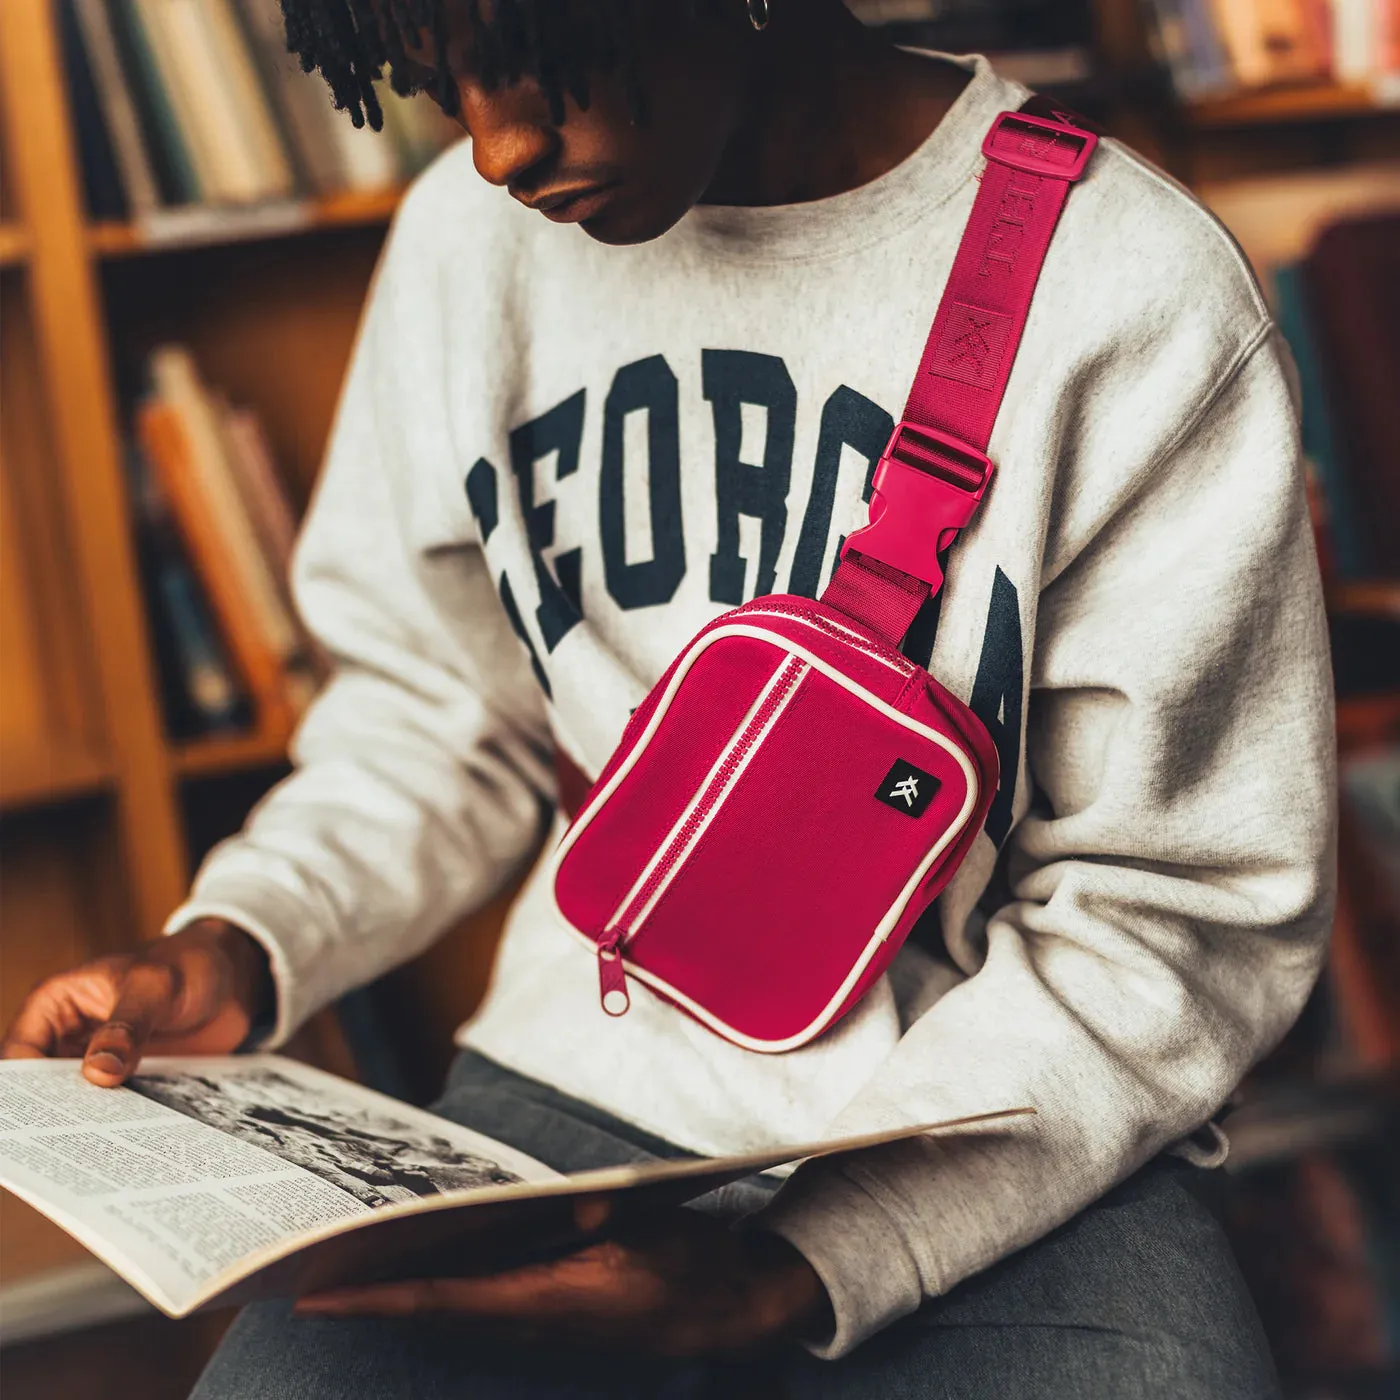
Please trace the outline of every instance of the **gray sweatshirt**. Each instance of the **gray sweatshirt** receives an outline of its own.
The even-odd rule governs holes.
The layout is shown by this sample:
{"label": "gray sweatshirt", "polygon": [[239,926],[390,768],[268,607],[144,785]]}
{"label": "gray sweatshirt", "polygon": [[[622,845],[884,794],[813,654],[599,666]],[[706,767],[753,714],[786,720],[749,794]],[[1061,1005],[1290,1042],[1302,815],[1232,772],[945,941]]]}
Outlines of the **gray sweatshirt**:
{"label": "gray sweatshirt", "polygon": [[[940,902],[944,952],[906,946],[889,974],[836,1029],[800,1051],[765,1056],[726,1043],[636,985],[627,1017],[600,1012],[594,959],[557,926],[538,874],[515,904],[486,1001],[461,1042],[691,1150],[717,1154],[1029,1103],[1039,1116],[976,1138],[915,1142],[799,1169],[760,1218],[804,1252],[831,1291],[837,1328],[817,1350],[831,1357],[1066,1219],[1164,1148],[1218,1162],[1224,1145],[1206,1124],[1248,1068],[1289,1027],[1317,974],[1331,911],[1333,830],[1332,709],[1326,642],[1285,351],[1238,248],[1188,194],[1111,140],[1073,191],[1048,256],[989,452],[999,468],[985,503],[954,549],[935,628],[926,616],[906,648],[983,717],[1000,749],[1002,782],[984,834]],[[465,144],[439,159],[404,200],[373,290],[295,571],[300,609],[339,667],[295,737],[295,771],[206,863],[171,929],[208,913],[236,920],[267,947],[280,997],[275,1044],[314,1010],[416,953],[515,877],[540,843],[557,746],[590,774],[601,770],[632,709],[695,630],[755,593],[820,591],[844,535],[864,521],[863,485],[903,401],[973,199],[987,125],[1027,95],[977,60],[969,87],[921,148],[876,182],[830,199],[779,208],[699,207],[652,244],[612,249],[533,215],[478,179]]]}

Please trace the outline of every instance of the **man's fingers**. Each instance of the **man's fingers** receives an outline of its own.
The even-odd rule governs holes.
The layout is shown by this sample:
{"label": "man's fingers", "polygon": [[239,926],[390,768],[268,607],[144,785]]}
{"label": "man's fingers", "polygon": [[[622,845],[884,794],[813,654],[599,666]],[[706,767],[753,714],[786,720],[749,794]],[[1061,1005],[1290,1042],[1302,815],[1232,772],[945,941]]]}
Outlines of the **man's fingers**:
{"label": "man's fingers", "polygon": [[614,1198],[608,1195],[583,1195],[575,1198],[573,1204],[573,1215],[576,1228],[583,1233],[591,1234],[603,1229],[614,1213]]}
{"label": "man's fingers", "polygon": [[368,1314],[383,1316],[398,1316],[434,1312],[472,1312],[473,1295],[462,1286],[472,1281],[461,1279],[423,1279],[334,1290],[301,1298],[296,1304],[295,1311],[306,1315],[345,1316]]}
{"label": "man's fingers", "polygon": [[88,1081],[103,1087],[113,1087],[123,1082],[136,1068],[145,1045],[157,1028],[169,1018],[179,992],[180,978],[178,970],[171,964],[154,962],[133,964],[122,984],[110,1017],[91,1036],[84,1058],[83,1072]]}
{"label": "man's fingers", "polygon": [[[6,1032],[4,1046],[0,1053],[5,1058],[49,1057],[61,1053],[64,1041],[82,1030],[88,1022],[67,977],[51,979],[39,985],[28,996]],[[85,987],[80,990],[91,997],[91,989]]]}
{"label": "man's fingers", "polygon": [[536,1265],[487,1276],[420,1279],[339,1289],[304,1297],[295,1305],[300,1313],[333,1316],[369,1314],[388,1316],[446,1312],[469,1315],[494,1322],[540,1322],[577,1313],[582,1316],[609,1314],[617,1311],[619,1303],[606,1273],[582,1255],[544,1265]]}

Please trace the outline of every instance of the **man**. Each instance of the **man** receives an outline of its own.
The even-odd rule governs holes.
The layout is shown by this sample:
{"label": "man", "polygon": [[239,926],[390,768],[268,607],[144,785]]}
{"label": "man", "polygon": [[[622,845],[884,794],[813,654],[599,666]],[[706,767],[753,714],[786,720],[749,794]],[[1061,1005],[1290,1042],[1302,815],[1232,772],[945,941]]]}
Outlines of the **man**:
{"label": "man", "polygon": [[[559,930],[538,876],[517,902],[490,991],[439,1109],[566,1170],[675,1150],[722,1152],[1028,1101],[1040,1110],[1029,1126],[977,1139],[915,1142],[801,1169],[775,1197],[756,1184],[743,1226],[684,1211],[556,1262],[483,1279],[385,1286],[246,1311],[197,1390],[198,1397],[672,1395],[726,1374],[712,1358],[769,1349],[793,1396],[1250,1397],[1277,1393],[1252,1311],[1216,1225],[1196,1199],[1200,1169],[1224,1156],[1211,1114],[1295,1017],[1318,970],[1330,904],[1332,718],[1324,630],[1282,348],[1239,251],[1186,194],[1110,141],[1072,194],[1048,256],[991,447],[996,484],[954,554],[941,607],[916,623],[906,648],[975,709],[998,742],[1002,783],[979,843],[939,904],[939,936],[907,949],[851,1016],[809,1047],[776,1057],[736,1049],[637,987],[628,1017],[601,1016],[591,958]],[[299,731],[295,773],[208,863],[161,946],[58,978],[36,991],[10,1031],[8,1054],[83,1053],[90,1080],[119,1084],[145,1049],[194,1052],[281,1041],[310,1011],[413,954],[504,884],[537,845],[555,751],[598,773],[632,709],[696,628],[755,592],[819,592],[908,386],[975,193],[984,131],[1027,95],[986,66],[900,52],[823,0],[427,0],[284,0],[289,41],[357,121],[379,119],[371,79],[429,90],[473,138],[438,162],[406,197],[374,290],[297,568],[299,605],[339,670]]]}

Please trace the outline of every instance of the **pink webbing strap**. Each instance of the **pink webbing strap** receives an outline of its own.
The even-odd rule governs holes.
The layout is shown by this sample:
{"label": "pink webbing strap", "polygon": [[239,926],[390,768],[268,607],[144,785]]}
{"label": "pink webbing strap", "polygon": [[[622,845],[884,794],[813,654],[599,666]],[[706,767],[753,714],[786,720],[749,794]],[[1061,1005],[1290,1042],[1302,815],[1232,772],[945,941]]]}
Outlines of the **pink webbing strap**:
{"label": "pink webbing strap", "polygon": [[923,602],[943,584],[941,558],[982,498],[994,467],[985,453],[1010,374],[1043,261],[1071,184],[1080,177],[1098,140],[1095,134],[1070,124],[1070,115],[1033,97],[1027,110],[1000,113],[983,142],[987,165],[901,420],[874,474],[869,524],[847,537],[839,566],[821,598],[898,645]]}

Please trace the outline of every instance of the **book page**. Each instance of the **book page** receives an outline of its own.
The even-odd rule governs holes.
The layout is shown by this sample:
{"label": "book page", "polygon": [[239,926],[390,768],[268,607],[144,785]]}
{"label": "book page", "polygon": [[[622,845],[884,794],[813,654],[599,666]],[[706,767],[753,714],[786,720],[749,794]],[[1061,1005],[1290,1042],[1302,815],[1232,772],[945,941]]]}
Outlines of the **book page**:
{"label": "book page", "polygon": [[380,1208],[470,1189],[559,1181],[559,1174],[503,1144],[320,1071],[272,1055],[147,1060],[128,1088],[99,1089],[82,1078],[78,1061],[0,1061],[0,1183],[50,1216],[169,1312],[183,1312],[211,1280],[248,1257]]}

